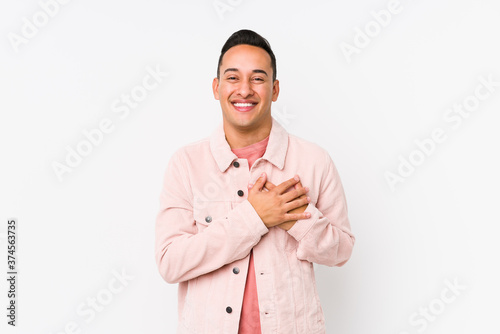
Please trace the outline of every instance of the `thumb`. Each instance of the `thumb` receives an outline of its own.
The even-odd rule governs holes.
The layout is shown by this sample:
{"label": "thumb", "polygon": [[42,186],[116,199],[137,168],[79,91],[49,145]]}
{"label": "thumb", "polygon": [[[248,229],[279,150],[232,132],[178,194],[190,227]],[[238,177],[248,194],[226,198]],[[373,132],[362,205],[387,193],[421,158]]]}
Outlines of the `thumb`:
{"label": "thumb", "polygon": [[266,174],[264,173],[262,173],[260,177],[256,180],[255,184],[251,184],[251,182],[248,187],[250,189],[254,188],[260,191],[263,187],[266,181]]}

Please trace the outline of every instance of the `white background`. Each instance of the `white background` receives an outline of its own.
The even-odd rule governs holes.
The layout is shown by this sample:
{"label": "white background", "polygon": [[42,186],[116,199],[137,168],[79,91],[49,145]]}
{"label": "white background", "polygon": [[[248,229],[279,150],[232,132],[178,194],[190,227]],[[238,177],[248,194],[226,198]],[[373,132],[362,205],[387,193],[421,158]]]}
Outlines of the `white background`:
{"label": "white background", "polygon": [[[63,5],[31,38],[14,48],[12,34],[22,36],[22,27],[42,10],[38,1],[3,1],[0,13],[0,101],[1,193],[0,201],[2,278],[6,276],[6,223],[11,216],[18,219],[18,327],[6,326],[7,281],[0,280],[1,333],[64,333],[65,326],[76,326],[74,333],[174,333],[177,323],[177,286],[164,283],[154,263],[154,224],[163,175],[168,160],[177,147],[207,136],[222,120],[220,107],[210,91],[221,47],[232,33],[246,27],[267,37],[276,55],[281,91],[272,113],[288,131],[327,148],[340,173],[348,201],[349,215],[356,242],[351,260],[342,268],[316,267],[319,292],[330,334],[497,333],[500,295],[498,262],[499,186],[499,127],[500,86],[456,127],[443,119],[449,109],[473,96],[482,76],[500,82],[500,2],[492,0],[427,1],[403,0],[388,24],[377,31],[372,11],[388,10],[388,1],[219,1],[228,4],[225,12],[217,12],[212,1],[73,1]],[[64,163],[69,147],[73,148],[86,139],[81,131],[95,129],[103,119],[110,119],[115,127],[61,182],[52,168],[54,162]],[[170,74],[124,119],[112,110],[112,103],[142,83],[147,69],[157,67]],[[443,129],[446,136],[414,171],[391,189],[384,174],[397,172],[401,157],[407,159],[419,149],[414,140],[428,139],[435,128]],[[91,298],[105,295],[115,271],[134,277],[91,319],[76,312]],[[342,42],[354,46],[356,35],[368,26],[372,28],[369,44],[348,57],[341,51]],[[454,295],[445,282],[457,282],[461,287]],[[427,320],[419,313],[431,307],[431,317]],[[445,304],[441,299],[442,291],[454,301]]]}

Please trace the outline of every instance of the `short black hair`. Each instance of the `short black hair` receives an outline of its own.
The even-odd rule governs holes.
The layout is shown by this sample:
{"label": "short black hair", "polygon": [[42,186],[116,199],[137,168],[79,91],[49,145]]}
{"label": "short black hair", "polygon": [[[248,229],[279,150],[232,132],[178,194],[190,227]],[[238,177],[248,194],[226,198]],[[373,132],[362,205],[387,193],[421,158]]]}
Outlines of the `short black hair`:
{"label": "short black hair", "polygon": [[265,50],[269,55],[271,59],[271,65],[273,72],[273,83],[276,79],[277,74],[276,63],[276,59],[274,54],[268,41],[263,37],[257,33],[251,30],[243,29],[232,34],[228,39],[221,49],[221,53],[219,59],[217,70],[217,78],[220,79],[220,68],[224,54],[231,48],[238,45],[244,44],[259,47]]}

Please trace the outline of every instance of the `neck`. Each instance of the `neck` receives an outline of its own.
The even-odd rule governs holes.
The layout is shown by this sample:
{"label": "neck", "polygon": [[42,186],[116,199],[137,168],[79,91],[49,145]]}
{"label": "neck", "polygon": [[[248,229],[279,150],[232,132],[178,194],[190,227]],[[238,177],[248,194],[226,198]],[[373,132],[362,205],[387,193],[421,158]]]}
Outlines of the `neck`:
{"label": "neck", "polygon": [[265,123],[253,129],[236,128],[228,126],[227,127],[225,122],[223,123],[224,127],[225,136],[226,140],[232,149],[240,148],[248,146],[263,140],[270,135],[272,124],[272,119],[270,118]]}

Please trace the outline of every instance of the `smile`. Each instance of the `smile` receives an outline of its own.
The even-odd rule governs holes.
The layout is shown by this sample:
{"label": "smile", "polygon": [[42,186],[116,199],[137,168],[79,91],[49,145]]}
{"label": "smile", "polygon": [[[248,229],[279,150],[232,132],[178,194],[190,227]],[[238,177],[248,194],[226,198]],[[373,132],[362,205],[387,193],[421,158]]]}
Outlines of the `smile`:
{"label": "smile", "polygon": [[234,102],[236,103],[232,103],[236,110],[237,110],[241,112],[246,112],[251,110],[258,103],[250,103]]}
{"label": "smile", "polygon": [[247,107],[255,105],[255,103],[234,103],[235,106],[240,107]]}

